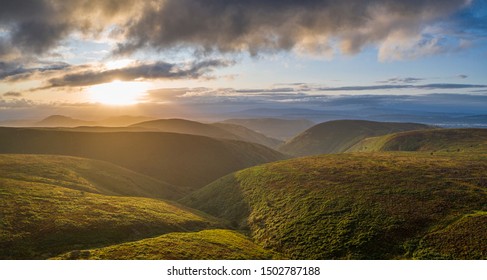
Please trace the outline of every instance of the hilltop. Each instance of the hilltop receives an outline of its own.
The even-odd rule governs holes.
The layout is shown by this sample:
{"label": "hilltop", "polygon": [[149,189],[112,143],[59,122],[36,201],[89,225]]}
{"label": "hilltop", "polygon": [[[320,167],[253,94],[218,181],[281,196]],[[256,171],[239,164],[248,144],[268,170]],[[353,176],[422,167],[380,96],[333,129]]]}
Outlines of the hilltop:
{"label": "hilltop", "polygon": [[348,150],[350,152],[366,152],[389,151],[409,151],[432,152],[487,152],[487,129],[436,129],[434,130],[415,131],[398,133],[365,139],[355,145]]}
{"label": "hilltop", "polygon": [[278,150],[284,153],[296,156],[303,156],[325,154],[340,153],[344,152],[355,144],[368,137],[388,134],[403,131],[427,129],[432,127],[423,124],[409,123],[398,123],[378,122],[359,120],[339,120],[321,123],[310,128],[282,145]]}
{"label": "hilltop", "polygon": [[94,125],[97,123],[95,122],[82,120],[69,117],[61,115],[52,115],[40,121],[36,122],[33,126],[44,127],[66,127],[87,126]]}
{"label": "hilltop", "polygon": [[395,153],[347,154],[327,155],[295,159],[262,165],[233,173],[212,183],[181,200],[187,205],[229,221],[234,227],[249,231],[255,242],[267,249],[275,250],[292,259],[385,259],[410,258],[483,259],[487,254],[485,239],[485,227],[487,204],[487,161],[485,156],[457,155],[456,157],[431,155],[423,153]]}
{"label": "hilltop", "polygon": [[[42,156],[27,156],[9,155],[0,157],[2,174],[0,174],[0,196],[2,200],[0,207],[1,222],[0,227],[0,259],[43,259],[55,256],[68,251],[107,246],[152,237],[171,232],[189,232],[222,227],[220,221],[198,211],[191,210],[176,203],[149,198],[121,196],[117,193],[129,192],[145,192],[155,181],[134,173],[119,168],[111,167],[97,171],[104,164],[87,160],[62,157]],[[14,169],[17,163],[23,164],[23,169]],[[62,166],[65,161],[67,166]]]}
{"label": "hilltop", "polygon": [[189,120],[181,119],[159,119],[161,120],[156,120],[139,123],[130,126],[130,128],[136,128],[164,132],[170,132],[205,136],[214,138],[218,138],[234,140],[239,140],[253,143],[257,143],[271,148],[275,148],[282,143],[281,141],[271,138],[242,126],[223,123],[219,123],[207,124]]}
{"label": "hilltop", "polygon": [[300,133],[316,124],[308,120],[302,119],[288,119],[266,118],[256,118],[254,119],[228,119],[223,121],[222,123],[226,123],[240,125],[248,128],[252,130],[270,137],[281,140],[286,140]]}
{"label": "hilltop", "polygon": [[171,233],[156,237],[142,240],[114,245],[107,247],[88,250],[78,250],[66,253],[55,258],[56,259],[80,259],[123,260],[198,260],[203,259],[218,260],[227,259],[231,260],[248,259],[272,259],[274,254],[261,248],[255,244],[247,237],[240,233],[229,230],[216,229],[214,230],[205,230],[197,232]]}
{"label": "hilltop", "polygon": [[182,119],[161,119],[157,120],[150,121],[134,124],[130,127],[137,127],[156,130],[154,131],[169,132],[187,134],[198,135],[210,137],[215,138],[221,138],[235,140],[241,140],[239,137],[224,129],[210,125],[211,124],[204,124],[199,122]]}
{"label": "hilltop", "polygon": [[158,132],[124,132],[102,133],[64,131],[18,128],[0,128],[0,153],[27,154],[43,154],[66,155],[102,160],[142,173],[173,185],[194,188],[199,188],[226,174],[248,167],[268,162],[284,159],[284,155],[261,145],[238,141],[215,139],[201,136]]}

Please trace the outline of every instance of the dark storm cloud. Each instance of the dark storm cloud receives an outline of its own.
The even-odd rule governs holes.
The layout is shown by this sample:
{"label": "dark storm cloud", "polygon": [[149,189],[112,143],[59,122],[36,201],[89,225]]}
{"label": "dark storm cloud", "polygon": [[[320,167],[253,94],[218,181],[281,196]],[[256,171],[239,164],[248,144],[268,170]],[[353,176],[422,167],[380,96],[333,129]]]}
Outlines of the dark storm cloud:
{"label": "dark storm cloud", "polygon": [[[48,53],[74,32],[95,39],[103,30],[118,34],[118,53],[127,53],[147,48],[162,50],[178,47],[189,47],[204,52],[248,52],[254,55],[266,51],[294,50],[309,54],[328,54],[337,47],[346,54],[356,53],[369,44],[387,44],[379,53],[387,59],[397,42],[406,39],[416,40],[425,27],[444,21],[471,2],[467,0],[370,0],[366,1],[354,0],[333,1],[329,0],[204,0],[156,0],[148,1],[126,0],[22,0],[0,0],[0,58],[8,56],[42,55]],[[443,50],[434,44],[435,38],[423,40],[410,47],[429,48],[409,55],[414,56]]]}
{"label": "dark storm cloud", "polygon": [[360,51],[364,46],[381,42],[392,36],[396,38],[413,37],[419,34],[424,26],[444,19],[454,12],[463,8],[470,1],[466,0],[416,0],[412,1],[392,0],[372,0],[368,1],[346,0],[337,1],[325,0],[250,0],[246,1],[234,0],[167,0],[158,5],[148,5],[141,17],[125,25],[127,41],[119,44],[119,53],[130,52],[146,47],[161,49],[182,46],[191,46],[203,51],[237,52],[247,51],[254,55],[261,51],[286,50],[296,49],[307,52],[328,52],[334,39],[338,39],[342,52],[352,54]]}
{"label": "dark storm cloud", "polygon": [[69,1],[57,0],[0,0],[0,28],[8,31],[7,35],[0,43],[0,59],[1,57],[2,46],[12,46],[23,54],[30,54],[39,55],[47,52],[59,45],[60,41],[64,39],[73,32],[77,31],[94,36],[106,28],[111,24],[120,24],[126,22],[130,15],[134,15],[140,5],[137,0],[106,0],[102,1],[88,0],[73,0]]}
{"label": "dark storm cloud", "polygon": [[64,70],[72,67],[69,64],[61,62],[52,62],[48,63],[44,62],[38,62],[38,67],[24,68],[23,63],[13,62],[0,62],[0,81],[4,80],[10,82],[22,81],[27,80],[35,76],[40,73],[46,72]]}
{"label": "dark storm cloud", "polygon": [[175,64],[164,62],[158,62],[147,64],[138,64],[119,69],[107,70],[100,70],[92,69],[84,71],[66,74],[60,77],[52,78],[48,80],[48,85],[43,88],[62,87],[81,87],[110,82],[114,80],[130,81],[138,79],[195,79],[203,76],[211,72],[214,68],[227,66],[233,62],[222,60],[209,60],[205,61],[186,64]]}

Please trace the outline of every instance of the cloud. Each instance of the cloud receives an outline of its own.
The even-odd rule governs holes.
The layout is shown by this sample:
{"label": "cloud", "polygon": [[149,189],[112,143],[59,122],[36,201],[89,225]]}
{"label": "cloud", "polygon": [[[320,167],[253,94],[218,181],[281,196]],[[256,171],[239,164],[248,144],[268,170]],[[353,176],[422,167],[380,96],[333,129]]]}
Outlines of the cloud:
{"label": "cloud", "polygon": [[136,14],[141,5],[135,0],[107,0],[103,1],[87,0],[75,0],[71,1],[57,0],[23,0],[21,4],[16,0],[0,0],[0,28],[8,30],[7,34],[0,42],[0,59],[2,49],[6,46],[12,46],[24,55],[40,55],[48,52],[57,46],[63,40],[75,32],[94,37],[112,24],[122,24]]}
{"label": "cloud", "polygon": [[410,84],[419,82],[424,80],[426,79],[413,77],[409,77],[401,78],[397,77],[395,78],[391,78],[387,80],[383,81],[379,81],[378,83],[392,84]]}
{"label": "cloud", "polygon": [[114,80],[128,81],[139,80],[172,79],[193,79],[200,78],[210,73],[214,68],[232,65],[232,60],[208,60],[190,63],[176,64],[159,61],[152,63],[141,63],[133,64],[127,67],[109,70],[96,69],[91,69],[79,71],[72,71],[72,73],[63,74],[59,77],[48,79],[47,84],[41,89],[61,87],[81,87],[111,82]]}
{"label": "cloud", "polygon": [[23,99],[17,99],[9,100],[1,99],[0,97],[0,109],[7,109],[22,108],[26,108],[34,106],[35,104],[34,102],[29,100]]}
{"label": "cloud", "polygon": [[[254,55],[265,51],[298,50],[310,53],[322,52],[327,56],[337,43],[342,53],[351,54],[359,52],[366,46],[376,44],[380,45],[387,43],[382,53],[391,51],[391,46],[397,47],[396,42],[400,43],[422,35],[427,27],[444,20],[450,15],[466,6],[470,0],[416,0],[412,1],[388,0],[374,0],[366,1],[344,0],[340,1],[312,0],[295,1],[287,0],[251,0],[242,2],[237,0],[167,0],[156,6],[147,6],[140,18],[129,22],[124,26],[126,41],[119,44],[119,53],[128,53],[147,47],[160,50],[183,46],[192,47],[202,52],[248,52]],[[430,46],[417,44],[409,47],[420,47],[425,54],[435,52],[436,40],[430,39]],[[419,53],[410,56],[421,55]]]}
{"label": "cloud", "polygon": [[5,93],[2,95],[5,97],[20,97],[23,95],[19,92],[10,91]]}
{"label": "cloud", "polygon": [[160,51],[182,48],[189,48],[201,53],[226,53],[247,52],[254,56],[264,52],[293,51],[309,55],[331,57],[337,48],[344,54],[356,54],[369,45],[378,46],[380,59],[384,60],[413,58],[467,47],[469,38],[465,36],[450,41],[445,37],[452,26],[461,26],[468,23],[475,24],[475,30],[487,29],[482,19],[472,12],[463,12],[462,20],[458,20],[459,15],[473,1],[469,0],[370,0],[366,1],[350,0],[333,1],[329,0],[304,0],[300,1],[286,0],[153,0],[149,1],[127,0],[23,0],[21,5],[17,0],[0,0],[0,37],[0,60],[9,61],[22,57],[46,55],[71,36],[93,39],[110,37],[118,43],[115,53],[126,54],[145,49]]}

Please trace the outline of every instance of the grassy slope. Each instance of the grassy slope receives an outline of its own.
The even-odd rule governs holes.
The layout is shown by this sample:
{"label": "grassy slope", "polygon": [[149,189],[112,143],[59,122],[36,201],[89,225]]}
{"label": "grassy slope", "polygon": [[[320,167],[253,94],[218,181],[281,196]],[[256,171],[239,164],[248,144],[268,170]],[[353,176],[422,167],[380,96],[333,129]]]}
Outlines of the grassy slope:
{"label": "grassy slope", "polygon": [[240,125],[248,128],[252,130],[263,134],[269,137],[281,140],[286,140],[300,133],[313,126],[315,124],[308,120],[303,119],[295,120],[280,119],[270,118],[256,118],[254,119],[229,119],[222,122],[225,123]]}
{"label": "grassy slope", "polygon": [[18,180],[28,182],[50,184],[76,190],[100,194],[110,195],[131,196],[138,196],[169,199],[181,196],[181,192],[178,188],[124,168],[105,162],[87,159],[64,156],[38,155],[0,155],[0,178]]}
{"label": "grassy slope", "polygon": [[0,259],[30,259],[47,258],[76,249],[85,249],[108,245],[151,237],[171,232],[195,231],[219,226],[219,222],[207,216],[180,206],[176,204],[154,199],[134,197],[107,196],[61,187],[54,184],[24,181],[18,179],[0,178],[0,195],[2,203],[0,207],[1,222],[0,227]]}
{"label": "grassy slope", "polygon": [[397,133],[389,135],[368,138],[363,140],[352,147],[347,151],[352,152],[396,151],[411,151],[434,152],[487,152],[487,129],[437,129],[433,130],[416,131]]}
{"label": "grassy slope", "polygon": [[[230,220],[234,226],[249,229],[254,240],[265,248],[275,250],[295,259],[377,259],[427,257],[426,252],[436,252],[439,243],[434,238],[443,232],[465,215],[487,210],[487,161],[485,156],[471,156],[466,154],[455,158],[446,156],[434,156],[418,153],[385,153],[381,154],[342,154],[303,158],[262,165],[234,173],[213,183],[184,199],[183,203],[211,214]],[[454,249],[445,248],[441,255],[457,258],[485,258],[485,247],[472,246],[464,249],[462,254],[456,254]],[[455,248],[478,243],[478,239],[468,243],[457,243],[450,245]],[[475,238],[485,239],[485,233],[476,232]]]}
{"label": "grassy slope", "polygon": [[194,121],[187,120],[181,119],[160,119],[156,120],[138,123],[130,126],[133,127],[137,127],[149,129],[153,129],[157,131],[168,132],[197,135],[210,137],[215,138],[219,138],[235,140],[242,140],[241,138],[230,132],[226,130],[219,127],[214,126],[210,124],[206,124]]}
{"label": "grassy slope", "polygon": [[376,136],[402,131],[426,129],[430,126],[420,124],[408,123],[395,123],[377,122],[357,120],[340,120],[326,122],[316,125],[290,140],[279,148],[281,152],[297,156],[302,156],[323,154],[340,153],[345,151],[358,142],[367,137]]}
{"label": "grassy slope", "polygon": [[177,186],[186,186],[196,188],[203,186],[224,175],[243,168],[285,158],[282,154],[263,146],[244,142],[228,140],[219,140],[200,136],[158,132],[125,132],[103,133],[74,132],[32,129],[8,128],[0,128],[0,153],[31,154],[50,154],[75,156],[103,160],[122,166]]}
{"label": "grassy slope", "polygon": [[239,137],[241,140],[253,143],[257,143],[271,148],[276,148],[284,142],[282,141],[268,137],[263,134],[254,131],[243,126],[234,124],[226,123],[213,123],[212,126],[218,127],[230,132],[235,135]]}
{"label": "grassy slope", "polygon": [[263,249],[255,244],[245,236],[234,231],[221,230],[204,230],[199,232],[183,233],[171,233],[156,237],[133,242],[125,243],[97,249],[77,251],[73,251],[56,257],[56,259],[105,259],[127,260],[148,259],[152,260],[169,259],[189,260],[202,259],[211,259],[215,260],[222,259],[269,259],[273,258],[273,254]]}

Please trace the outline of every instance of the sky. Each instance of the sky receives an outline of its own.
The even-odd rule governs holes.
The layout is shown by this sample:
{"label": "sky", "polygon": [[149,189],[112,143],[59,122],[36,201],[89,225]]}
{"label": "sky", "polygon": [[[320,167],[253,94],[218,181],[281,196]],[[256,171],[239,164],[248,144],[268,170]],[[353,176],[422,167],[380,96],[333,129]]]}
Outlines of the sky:
{"label": "sky", "polygon": [[171,116],[181,111],[199,111],[211,104],[211,110],[227,111],[263,107],[319,108],[329,110],[356,104],[376,105],[393,103],[412,104],[420,110],[487,114],[487,0],[344,0],[340,1],[322,0],[151,0],[147,1],[131,0],[0,0],[0,120],[41,117],[55,113],[77,116],[127,114]]}

